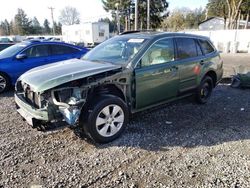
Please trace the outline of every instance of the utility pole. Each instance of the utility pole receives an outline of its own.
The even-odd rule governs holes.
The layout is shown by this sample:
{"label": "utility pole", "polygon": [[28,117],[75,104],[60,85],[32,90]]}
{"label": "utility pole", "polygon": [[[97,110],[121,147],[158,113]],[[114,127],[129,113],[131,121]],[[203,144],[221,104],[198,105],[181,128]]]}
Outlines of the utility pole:
{"label": "utility pole", "polygon": [[51,12],[52,24],[53,35],[55,36],[55,30],[54,23],[54,19],[53,12],[55,8],[51,7],[48,7],[48,10],[49,8]]}
{"label": "utility pole", "polygon": [[150,28],[150,0],[147,0],[147,30],[151,29]]}
{"label": "utility pole", "polygon": [[121,4],[117,3],[115,4],[116,8],[116,12],[117,26],[117,31],[119,35],[120,33],[120,17],[119,13],[120,15],[119,9],[119,5]]}
{"label": "utility pole", "polygon": [[135,30],[139,29],[138,28],[138,0],[135,0]]}

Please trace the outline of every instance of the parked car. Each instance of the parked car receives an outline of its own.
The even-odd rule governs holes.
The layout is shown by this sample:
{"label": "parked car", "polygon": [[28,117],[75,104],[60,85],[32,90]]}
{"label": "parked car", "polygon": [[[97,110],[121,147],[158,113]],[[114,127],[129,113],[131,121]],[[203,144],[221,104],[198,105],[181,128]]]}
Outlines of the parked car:
{"label": "parked car", "polygon": [[25,72],[35,67],[63,60],[75,58],[79,58],[87,52],[88,50],[84,48],[72,45],[66,43],[45,41],[33,40],[35,41],[27,41],[11,46],[0,52],[0,93],[6,91],[10,85],[14,85],[18,77]]}
{"label": "parked car", "polygon": [[96,142],[108,142],[113,140],[121,134],[125,127],[129,119],[129,113],[135,113],[168,102],[186,97],[191,95],[195,95],[198,102],[204,104],[209,100],[213,89],[218,83],[222,77],[223,71],[223,63],[218,52],[214,47],[209,39],[205,37],[193,35],[177,33],[156,33],[152,32],[140,33],[141,32],[116,36],[106,41],[96,47],[84,55],[82,59],[76,59],[39,67],[32,70],[22,75],[17,82],[16,87],[15,99],[17,106],[17,110],[27,121],[27,122],[35,127],[48,122],[65,120],[68,124],[73,125],[78,122],[85,132]]}
{"label": "parked car", "polygon": [[10,46],[11,46],[15,44],[10,38],[6,37],[0,37],[0,51],[4,50],[5,49]]}
{"label": "parked car", "polygon": [[9,39],[11,38],[5,37],[1,37],[0,39],[0,43],[13,43],[13,40]]}
{"label": "parked car", "polygon": [[11,42],[5,43],[0,42],[0,51],[1,51],[15,44],[16,43],[9,43]]}

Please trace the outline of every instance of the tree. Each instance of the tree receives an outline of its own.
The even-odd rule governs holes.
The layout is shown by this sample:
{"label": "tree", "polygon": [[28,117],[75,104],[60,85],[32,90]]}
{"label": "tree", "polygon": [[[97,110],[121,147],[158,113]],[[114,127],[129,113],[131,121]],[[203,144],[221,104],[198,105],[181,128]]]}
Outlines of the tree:
{"label": "tree", "polygon": [[236,29],[238,24],[237,25],[238,20],[246,18],[244,19],[248,20],[249,18],[250,0],[225,0],[227,1],[221,0],[209,0],[208,4],[207,5],[207,16],[210,17],[218,16],[224,18],[225,28],[232,29]]}
{"label": "tree", "polygon": [[115,29],[116,25],[114,20],[110,20],[109,18],[102,18],[97,21],[99,22],[104,22],[109,23],[109,32],[111,33],[115,32]]}
{"label": "tree", "polygon": [[17,13],[14,18],[14,32],[15,34],[24,35],[30,34],[31,25],[31,21],[27,18],[27,16],[24,11],[25,10],[23,10],[19,8]]}
{"label": "tree", "polygon": [[[242,20],[243,19],[247,20],[246,21],[245,25],[245,29],[247,29],[248,24],[250,15],[250,0],[245,0],[242,4],[240,8],[240,15],[242,15]],[[240,17],[241,19],[241,16],[239,16]]]}
{"label": "tree", "polygon": [[48,19],[45,19],[43,25],[44,28],[42,29],[44,30],[43,33],[46,34],[51,34],[51,28],[49,26],[50,23],[49,23]]}
{"label": "tree", "polygon": [[14,21],[12,19],[9,24],[10,26],[10,35],[14,35]]}
{"label": "tree", "polygon": [[[126,28],[131,29],[127,26],[130,24],[130,20],[134,20],[134,2],[133,4],[131,0],[122,0],[124,1],[116,0],[102,0],[104,9],[107,11],[111,11],[112,16],[116,19],[116,13],[117,9],[119,10],[120,14],[121,24]],[[155,28],[159,27],[163,19],[166,15],[166,11],[168,7],[168,2],[165,0],[155,0],[153,1],[151,0],[150,7],[150,12],[151,28]],[[146,28],[146,22],[147,14],[146,16],[147,10],[147,0],[138,0],[138,9],[139,15],[138,19],[140,24],[140,29]]]}
{"label": "tree", "polygon": [[42,32],[42,28],[37,18],[35,16],[32,20],[31,27],[32,25],[32,30],[31,34],[41,34]]}
{"label": "tree", "polygon": [[229,21],[228,22],[228,26],[226,26],[230,29],[235,29],[237,25],[237,20],[240,12],[240,8],[242,4],[243,0],[226,0],[226,1],[228,8],[228,17]]}
{"label": "tree", "polygon": [[170,15],[170,16],[163,21],[162,26],[164,28],[169,31],[180,31],[185,29],[185,17],[180,10],[174,10]]}
{"label": "tree", "polygon": [[226,23],[228,14],[228,10],[227,6],[226,1],[222,0],[209,0],[207,6],[206,5],[207,11],[207,18],[214,17],[222,17],[224,20],[224,28],[226,28]]}
{"label": "tree", "polygon": [[58,23],[54,22],[55,32],[56,35],[61,35],[62,33],[62,25],[59,21]]}
{"label": "tree", "polygon": [[[151,28],[153,28],[154,29],[159,27],[164,18],[168,16],[168,14],[166,14],[167,9],[169,5],[167,1],[165,0],[155,0],[153,1],[151,0],[150,7],[150,12]],[[141,29],[146,28],[147,22],[146,20],[147,16],[147,0],[138,0],[139,8],[138,6],[139,14],[139,21]]]}
{"label": "tree", "polygon": [[170,16],[165,19],[162,25],[163,27],[164,28],[170,31],[178,31],[186,29],[197,29],[200,22],[204,20],[206,16],[205,15],[205,9],[199,8],[193,10],[186,8],[182,8],[180,9],[175,9],[172,13],[171,11]]}
{"label": "tree", "polygon": [[68,25],[79,24],[80,22],[80,14],[77,10],[77,9],[73,7],[68,6],[66,7],[62,10],[61,11],[59,19],[62,24],[64,25]]}
{"label": "tree", "polygon": [[185,29],[198,29],[199,23],[205,20],[206,16],[206,12],[205,9],[199,8],[195,8],[197,9],[191,10],[189,8],[189,10],[186,15],[185,18]]}
{"label": "tree", "polygon": [[6,19],[0,23],[0,35],[10,35],[10,24],[9,23]]}

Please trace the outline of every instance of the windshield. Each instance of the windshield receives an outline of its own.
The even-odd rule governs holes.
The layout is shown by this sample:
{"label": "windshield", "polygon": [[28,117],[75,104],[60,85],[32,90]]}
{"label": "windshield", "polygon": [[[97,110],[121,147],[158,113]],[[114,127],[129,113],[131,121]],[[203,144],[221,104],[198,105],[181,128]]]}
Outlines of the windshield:
{"label": "windshield", "polygon": [[11,57],[16,54],[21,50],[25,48],[27,45],[23,44],[18,44],[11,46],[5,49],[0,52],[0,59],[8,58]]}
{"label": "windshield", "polygon": [[143,38],[119,37],[114,37],[114,38],[108,40],[104,42],[99,45],[82,57],[82,59],[86,60],[102,62],[109,62],[115,64],[127,64],[129,60],[133,58],[138,52],[141,48],[147,39]]}

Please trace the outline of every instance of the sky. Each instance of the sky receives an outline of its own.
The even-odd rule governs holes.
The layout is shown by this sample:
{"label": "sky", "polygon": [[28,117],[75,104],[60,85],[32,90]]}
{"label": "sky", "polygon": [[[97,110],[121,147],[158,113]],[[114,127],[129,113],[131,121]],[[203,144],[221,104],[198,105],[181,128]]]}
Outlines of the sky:
{"label": "sky", "polygon": [[[110,17],[110,14],[103,9],[101,0],[8,0],[4,2],[4,6],[0,6],[0,21],[6,19],[9,21],[14,18],[14,16],[17,12],[18,7],[24,10],[28,17],[33,18],[35,15],[42,24],[46,17],[51,23],[51,16],[50,11],[47,7],[51,7],[55,8],[54,10],[54,18],[57,22],[61,10],[66,6],[71,6],[77,8],[81,15],[81,21],[83,22],[96,21],[100,18]],[[207,0],[168,0],[169,4],[169,9],[172,10],[178,7],[188,7],[192,9],[201,7],[205,7]],[[153,2],[153,0],[150,1]]]}

